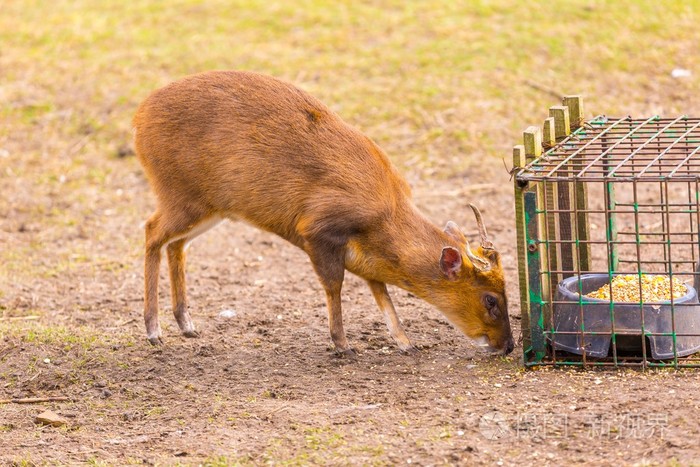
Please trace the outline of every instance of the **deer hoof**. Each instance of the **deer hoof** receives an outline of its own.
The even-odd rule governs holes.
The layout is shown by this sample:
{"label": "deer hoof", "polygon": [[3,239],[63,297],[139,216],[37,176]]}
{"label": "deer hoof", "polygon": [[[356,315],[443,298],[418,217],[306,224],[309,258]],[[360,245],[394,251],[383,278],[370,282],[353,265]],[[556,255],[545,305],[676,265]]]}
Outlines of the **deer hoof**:
{"label": "deer hoof", "polygon": [[336,349],[336,355],[341,358],[357,358],[357,354],[355,350],[352,348],[348,348],[343,350],[340,349]]}
{"label": "deer hoof", "polygon": [[151,345],[157,347],[163,345],[163,341],[161,337],[159,336],[155,336],[153,337],[149,337],[148,340]]}
{"label": "deer hoof", "polygon": [[420,353],[420,349],[412,345],[411,346],[404,348],[401,349],[401,352],[406,355],[417,355]]}

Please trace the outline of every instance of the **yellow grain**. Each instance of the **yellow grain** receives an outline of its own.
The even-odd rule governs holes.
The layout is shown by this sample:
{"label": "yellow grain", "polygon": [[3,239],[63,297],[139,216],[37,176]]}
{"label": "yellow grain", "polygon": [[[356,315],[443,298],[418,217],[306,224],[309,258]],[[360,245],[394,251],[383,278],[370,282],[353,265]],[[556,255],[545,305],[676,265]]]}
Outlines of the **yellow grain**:
{"label": "yellow grain", "polygon": [[[641,274],[641,301],[646,303],[653,302],[669,301],[671,298],[671,285],[669,276]],[[620,275],[613,278],[612,283],[612,301],[617,302],[627,302],[640,303],[640,276],[633,274],[629,275]],[[610,284],[605,284],[601,288],[586,295],[588,297],[606,300],[611,300],[610,295],[611,288]],[[684,296],[687,292],[687,287],[679,280],[675,278],[673,285],[673,298],[677,299]]]}

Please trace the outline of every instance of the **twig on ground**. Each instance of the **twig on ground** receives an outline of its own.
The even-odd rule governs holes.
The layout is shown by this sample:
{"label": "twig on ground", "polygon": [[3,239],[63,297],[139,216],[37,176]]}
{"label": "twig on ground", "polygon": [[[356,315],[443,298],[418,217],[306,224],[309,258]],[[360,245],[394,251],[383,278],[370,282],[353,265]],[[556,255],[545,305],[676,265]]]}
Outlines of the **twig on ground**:
{"label": "twig on ground", "polygon": [[552,89],[530,80],[525,80],[524,83],[528,86],[532,88],[550,95],[554,97],[559,100],[562,100],[564,96],[559,92],[553,89]]}
{"label": "twig on ground", "polygon": [[485,191],[497,187],[498,185],[494,183],[479,183],[477,184],[472,184],[459,189],[447,191],[441,191],[419,192],[415,193],[415,198],[419,199],[433,197],[453,197],[467,194],[473,192]]}
{"label": "twig on ground", "polygon": [[280,407],[278,407],[270,411],[262,416],[263,419],[268,419],[273,415],[278,413],[281,412],[289,410],[291,406],[289,404],[285,404]]}
{"label": "twig on ground", "polygon": [[378,403],[376,404],[372,404],[357,406],[353,406],[341,407],[334,409],[329,409],[329,415],[334,416],[332,415],[337,415],[341,413],[359,410],[375,410],[381,408],[382,404]]}
{"label": "twig on ground", "polygon": [[67,397],[61,396],[57,396],[55,397],[50,397],[28,398],[0,399],[0,404],[16,403],[17,404],[30,404],[46,402],[62,402],[71,400]]}
{"label": "twig on ground", "polygon": [[116,324],[117,327],[121,327],[135,322],[138,321],[134,318],[133,318],[117,323]]}
{"label": "twig on ground", "polygon": [[40,318],[40,316],[36,315],[30,315],[26,316],[8,317],[0,317],[0,321],[10,321],[29,320],[35,320]]}

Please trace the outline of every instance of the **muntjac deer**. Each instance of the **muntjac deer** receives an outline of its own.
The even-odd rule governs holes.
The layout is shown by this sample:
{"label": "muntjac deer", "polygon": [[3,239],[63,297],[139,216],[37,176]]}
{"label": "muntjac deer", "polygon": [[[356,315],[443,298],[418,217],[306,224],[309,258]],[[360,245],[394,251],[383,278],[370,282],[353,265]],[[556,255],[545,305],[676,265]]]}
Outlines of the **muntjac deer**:
{"label": "muntjac deer", "polygon": [[514,345],[508,315],[504,276],[498,253],[489,239],[478,209],[473,206],[482,245],[474,251],[457,225],[449,221],[443,230],[428,221],[412,203],[409,186],[379,147],[312,96],[286,82],[252,72],[216,71],[189,76],[152,93],[139,107],[133,121],[136,151],[157,199],[157,209],[145,225],[145,322],[148,339],[154,345],[162,343],[158,314],[158,280],[162,248],[167,251],[174,316],[184,336],[198,336],[186,305],[184,245],[225,219],[241,220],[278,235],[307,253],[326,293],[331,338],[338,353],[353,354],[344,331],[341,310],[341,290],[346,270],[366,280],[400,350],[414,351],[396,313],[385,284],[395,285],[436,306],[455,326],[491,352],[511,353]]}

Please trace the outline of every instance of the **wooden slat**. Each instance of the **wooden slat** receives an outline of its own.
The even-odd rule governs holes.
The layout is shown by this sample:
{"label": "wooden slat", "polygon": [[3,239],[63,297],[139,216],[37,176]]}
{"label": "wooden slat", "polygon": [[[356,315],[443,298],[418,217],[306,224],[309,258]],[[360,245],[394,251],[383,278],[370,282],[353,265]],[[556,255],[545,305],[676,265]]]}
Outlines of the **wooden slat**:
{"label": "wooden slat", "polygon": [[569,109],[570,131],[573,131],[577,129],[582,126],[584,122],[583,103],[582,97],[578,95],[574,95],[570,96],[565,96],[563,99],[563,106],[565,106]]}
{"label": "wooden slat", "polygon": [[554,118],[550,117],[544,120],[543,129],[543,142],[542,140],[543,149],[548,149],[554,146],[556,142],[555,133],[555,125]]}
{"label": "wooden slat", "polygon": [[[514,182],[515,211],[516,231],[517,257],[518,266],[520,298],[521,320],[521,331],[523,338],[523,350],[526,352],[531,346],[530,313],[530,303],[528,289],[527,258],[526,231],[526,223],[524,203],[524,193],[527,187],[519,185],[517,178]],[[513,167],[524,167],[526,163],[525,150],[523,145],[518,145],[513,147]]]}
{"label": "wooden slat", "polygon": [[[578,181],[574,182],[573,191],[575,191],[575,198],[577,222],[577,238],[580,242],[584,242],[590,240],[590,229],[588,219],[588,202],[587,195],[588,191],[586,183]],[[577,95],[572,95],[563,97],[563,105],[568,108],[570,123],[570,130],[574,131],[582,126],[585,121],[583,100],[581,96]],[[591,249],[590,245],[585,243],[580,243],[578,250],[580,265],[582,271],[590,271],[592,267],[591,260]]]}
{"label": "wooden slat", "polygon": [[549,110],[549,116],[554,118],[555,124],[555,137],[557,141],[561,140],[570,134],[570,122],[569,111],[568,107],[564,106],[552,106]]}
{"label": "wooden slat", "polygon": [[577,250],[579,257],[579,264],[582,272],[587,272],[592,270],[591,244],[587,243],[583,243],[589,241],[591,237],[588,213],[588,188],[586,182],[577,182],[574,184],[577,215],[577,237],[580,243]]}
{"label": "wooden slat", "polygon": [[541,156],[542,152],[542,130],[538,127],[534,126],[530,126],[523,132],[524,149],[527,163]]}

